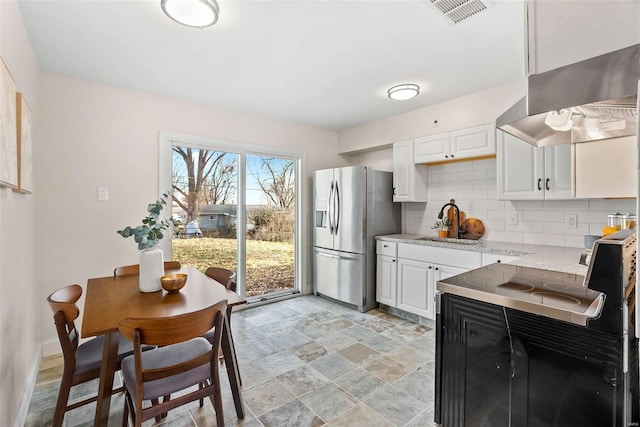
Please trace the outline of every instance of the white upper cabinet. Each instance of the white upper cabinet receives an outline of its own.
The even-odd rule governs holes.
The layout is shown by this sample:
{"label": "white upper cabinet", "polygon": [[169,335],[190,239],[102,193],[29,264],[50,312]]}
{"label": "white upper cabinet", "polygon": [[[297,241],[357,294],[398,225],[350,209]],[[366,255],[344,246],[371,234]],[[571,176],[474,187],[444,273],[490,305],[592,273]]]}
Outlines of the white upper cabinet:
{"label": "white upper cabinet", "polygon": [[498,199],[507,200],[571,199],[575,196],[574,177],[573,145],[559,145],[544,147],[536,147],[498,129],[497,134],[497,177]]}
{"label": "white upper cabinet", "polygon": [[470,128],[418,138],[414,140],[414,159],[415,163],[426,163],[441,162],[492,155],[496,154],[495,131],[495,124],[489,124]]}
{"label": "white upper cabinet", "polygon": [[414,140],[414,159],[415,163],[423,163],[446,160],[449,159],[450,145],[450,134],[449,132],[418,138]]}
{"label": "white upper cabinet", "polygon": [[575,148],[576,162],[576,197],[580,198],[627,197],[636,197],[637,193],[638,174],[636,167],[638,149],[635,135],[630,137],[619,138],[576,144]]}
{"label": "white upper cabinet", "polygon": [[393,185],[394,189],[393,198],[393,202],[423,202],[427,200],[427,173],[426,166],[422,165],[416,165],[414,162],[414,140],[398,142],[393,144]]}
{"label": "white upper cabinet", "polygon": [[640,43],[640,26],[638,18],[640,14],[640,2],[636,1],[551,1],[538,0],[526,3],[529,11],[528,46],[529,74],[536,74]]}

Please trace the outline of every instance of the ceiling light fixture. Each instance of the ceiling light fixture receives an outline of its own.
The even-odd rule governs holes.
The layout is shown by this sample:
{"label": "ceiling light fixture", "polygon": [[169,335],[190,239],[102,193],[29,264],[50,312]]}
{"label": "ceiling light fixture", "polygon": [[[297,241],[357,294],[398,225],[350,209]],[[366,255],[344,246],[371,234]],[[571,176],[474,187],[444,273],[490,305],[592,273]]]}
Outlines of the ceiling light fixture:
{"label": "ceiling light fixture", "polygon": [[419,94],[420,88],[417,84],[402,84],[391,87],[388,91],[388,98],[396,100],[407,100],[413,98]]}
{"label": "ceiling light fixture", "polygon": [[213,25],[217,22],[219,13],[219,7],[215,0],[161,0],[161,5],[162,9],[167,16],[173,20],[183,25],[191,27],[202,28]]}

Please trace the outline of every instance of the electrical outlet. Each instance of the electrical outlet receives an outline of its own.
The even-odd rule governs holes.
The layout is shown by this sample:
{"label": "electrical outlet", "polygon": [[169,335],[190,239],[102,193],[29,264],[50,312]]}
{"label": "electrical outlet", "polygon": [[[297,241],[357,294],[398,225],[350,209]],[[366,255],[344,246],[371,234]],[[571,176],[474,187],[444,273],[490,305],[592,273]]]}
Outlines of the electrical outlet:
{"label": "electrical outlet", "polygon": [[508,211],[507,214],[507,225],[517,225],[518,223],[518,212],[516,211]]}
{"label": "electrical outlet", "polygon": [[577,215],[565,215],[565,228],[573,228],[573,229],[577,228]]}

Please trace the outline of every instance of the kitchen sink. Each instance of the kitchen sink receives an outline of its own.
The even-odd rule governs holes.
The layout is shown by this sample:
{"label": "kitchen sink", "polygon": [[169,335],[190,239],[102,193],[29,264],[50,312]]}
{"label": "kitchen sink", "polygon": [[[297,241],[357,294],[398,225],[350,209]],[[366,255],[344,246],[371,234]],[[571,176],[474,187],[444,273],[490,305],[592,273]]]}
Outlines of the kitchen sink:
{"label": "kitchen sink", "polygon": [[437,242],[457,244],[464,245],[475,245],[480,244],[480,240],[461,239],[451,238],[429,237],[423,237],[416,240],[432,241]]}

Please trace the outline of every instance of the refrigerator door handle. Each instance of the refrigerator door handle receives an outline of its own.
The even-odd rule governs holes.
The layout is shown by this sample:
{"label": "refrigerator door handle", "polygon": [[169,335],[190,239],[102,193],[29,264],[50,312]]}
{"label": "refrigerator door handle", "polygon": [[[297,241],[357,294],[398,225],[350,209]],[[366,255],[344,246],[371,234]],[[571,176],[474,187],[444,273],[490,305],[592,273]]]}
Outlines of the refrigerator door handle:
{"label": "refrigerator door handle", "polygon": [[327,214],[330,234],[333,235],[334,233],[333,227],[332,212],[332,200],[334,189],[334,183],[335,182],[331,181],[331,185],[330,187],[328,199]]}
{"label": "refrigerator door handle", "polygon": [[341,257],[336,255],[328,254],[329,253],[320,252],[318,251],[317,253],[318,255],[330,258],[336,259],[340,259]]}
{"label": "refrigerator door handle", "polygon": [[338,182],[336,182],[334,194],[335,203],[334,210],[334,224],[335,234],[337,235],[339,227],[340,217],[340,210],[341,212],[340,203],[340,194],[339,189]]}

